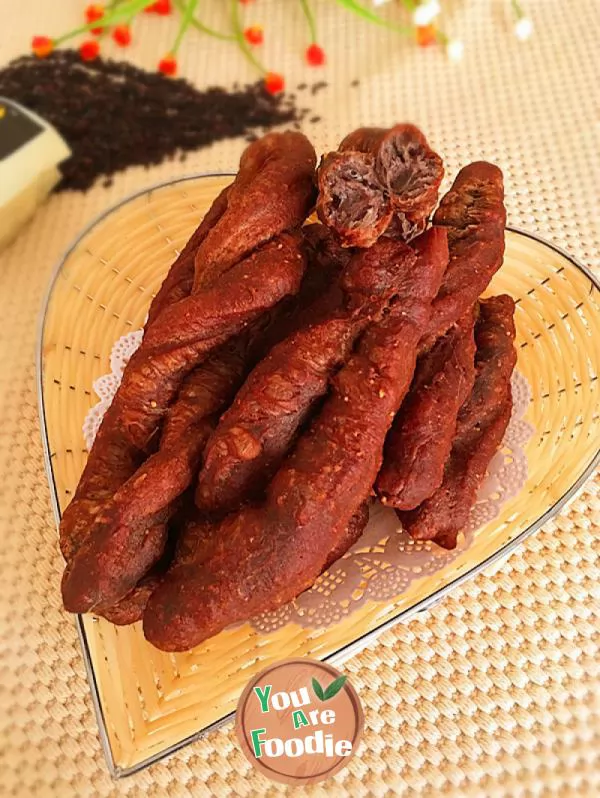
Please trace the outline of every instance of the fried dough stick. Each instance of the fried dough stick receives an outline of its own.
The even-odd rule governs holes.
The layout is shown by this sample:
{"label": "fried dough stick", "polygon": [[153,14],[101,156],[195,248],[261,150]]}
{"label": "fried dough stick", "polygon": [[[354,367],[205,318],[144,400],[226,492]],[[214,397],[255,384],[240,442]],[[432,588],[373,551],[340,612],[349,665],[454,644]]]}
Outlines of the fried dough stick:
{"label": "fried dough stick", "polygon": [[374,128],[361,128],[348,135],[342,142],[338,151],[324,157],[318,171],[319,196],[317,203],[317,211],[322,221],[336,232],[344,246],[369,247],[384,233],[407,240],[422,232],[437,201],[438,191],[444,172],[441,158],[430,147],[423,133],[415,125],[399,124],[390,129]]}
{"label": "fried dough stick", "polygon": [[500,445],[510,419],[512,408],[510,378],[516,362],[514,314],[515,303],[509,296],[501,295],[481,302],[479,318],[476,325],[475,336],[477,346],[476,363],[477,374],[472,393],[460,412],[450,458],[446,465],[443,482],[439,489],[414,511],[397,513],[403,525],[414,539],[433,540],[441,546],[450,549],[456,546],[458,533],[465,527],[490,461]]}
{"label": "fried dough stick", "polygon": [[[88,530],[103,503],[134,473],[151,451],[157,425],[166,409],[155,404],[149,411],[152,431],[141,444],[129,429],[123,428],[118,414],[109,410],[104,419],[89,456],[74,497],[63,515],[60,527],[61,550],[66,559],[70,558]],[[193,280],[193,265],[190,259],[216,223],[226,211],[230,187],[227,187],[218,197],[202,222],[174,264],[151,306],[146,330],[150,328],[161,313],[171,305],[184,297]],[[304,199],[305,207],[295,220],[295,225],[300,225],[312,202],[312,194],[303,183],[312,181],[314,169],[308,162],[306,152],[311,146],[306,139],[297,133],[279,137],[279,162],[289,163],[290,148],[299,148],[300,156],[292,158],[300,173],[309,177],[298,177],[298,196],[293,196],[287,188],[277,195],[278,201],[287,196],[292,209],[297,209],[299,196]],[[246,190],[253,179],[263,184],[266,178],[256,171],[256,162],[263,160],[262,156],[250,153],[244,160],[234,184],[241,183]],[[266,145],[271,162],[271,171],[267,178],[274,179],[274,146],[277,136],[273,134]],[[247,149],[254,152],[261,151],[265,145],[260,139]],[[235,219],[229,212],[228,223],[232,229],[236,229]],[[281,231],[278,227],[273,226],[272,236]],[[238,221],[237,230],[246,223]],[[276,193],[278,185],[270,187]]]}
{"label": "fried dough stick", "polygon": [[382,503],[403,510],[413,509],[434,493],[441,484],[455,434],[459,410],[471,392],[475,376],[474,308],[471,308],[433,347],[419,359],[411,389],[398,414],[386,441],[384,462],[376,483],[376,490]]}
{"label": "fried dough stick", "polygon": [[[216,328],[196,346],[171,346],[170,333],[177,333],[177,321],[184,325],[192,321],[194,310],[203,310],[191,297],[177,301],[190,283],[189,257],[204,240],[212,227],[226,210],[225,203],[229,203],[230,188],[220,195],[197,232],[176,263],[153,303],[142,346],[125,370],[123,382],[100,428],[74,499],[66,510],[61,523],[61,548],[68,562],[85,538],[106,501],[110,501],[116,489],[132,476],[153,448],[157,430],[171,399],[187,373],[192,369],[199,358],[240,329],[253,318],[238,314],[236,323],[228,329],[227,314],[222,318],[220,336]],[[275,199],[289,202],[290,213],[273,217],[272,237],[279,233],[278,220],[294,218],[294,227],[301,224],[312,203],[312,192],[304,184],[312,181],[313,168],[306,158],[306,152],[313,149],[305,138],[296,134],[279,138],[279,163],[293,161],[300,173],[308,176],[306,181],[299,178],[296,193],[288,187],[277,194],[277,186],[271,186]],[[268,176],[257,172],[253,162],[265,145],[260,141],[250,146],[256,157],[246,157],[247,167],[242,167],[234,184],[240,182],[249,191],[255,182],[263,183],[276,177],[274,146],[275,136],[271,136],[267,145],[272,166]],[[176,303],[177,307],[176,317],[185,306],[186,317],[179,319],[171,315],[165,329],[162,318]],[[235,217],[230,212],[227,223],[235,231]],[[147,536],[152,540],[160,546],[160,535],[154,534]],[[300,150],[301,158],[290,154],[290,147]],[[253,299],[247,294],[247,310],[252,306]],[[156,357],[144,359],[144,350]],[[153,346],[148,341],[157,330]],[[238,224],[238,229],[244,229],[245,219]],[[140,395],[142,388],[148,392],[145,397]],[[237,314],[234,307],[230,322]],[[302,203],[302,212],[294,216]],[[277,245],[267,244],[267,251]],[[191,358],[185,363],[184,354]]]}
{"label": "fried dough stick", "polygon": [[289,131],[282,133],[269,133],[247,148],[241,156],[239,173],[227,195],[227,207],[201,242],[195,254],[195,269],[194,292],[211,283],[221,274],[261,244],[272,239],[277,233],[300,226],[313,208],[316,193],[315,180],[316,155],[313,146],[302,133]]}
{"label": "fried dough stick", "polygon": [[[135,471],[143,461],[144,453],[124,445],[124,441],[119,434],[109,434],[105,428],[99,441],[95,442],[89,455],[74,496],[62,516],[60,528],[60,544],[64,558],[70,558],[76,546],[87,533],[103,501],[111,497],[118,489]],[[146,328],[153,322],[164,308],[188,295],[193,284],[195,251],[210,229],[225,210],[228,186],[218,196],[200,224],[172,266],[150,306]]]}
{"label": "fried dough stick", "polygon": [[[272,313],[265,314],[256,324],[217,351],[187,377],[173,406],[169,409],[158,453],[150,457],[142,470],[145,476],[140,493],[135,489],[120,497],[122,504],[135,502],[136,511],[143,517],[151,501],[147,505],[145,494],[161,491],[164,498],[164,485],[170,483],[174,488],[167,498],[174,511],[179,501],[175,502],[175,493],[185,490],[197,474],[201,453],[220,412],[228,405],[253,364],[279,340],[301,327],[324,311],[322,299],[327,293],[350,257],[350,252],[335,245],[329,232],[321,225],[309,225],[302,233],[309,264],[298,294],[294,297],[279,304]],[[169,563],[169,557],[164,555],[155,568],[138,583],[135,588],[116,604],[95,611],[119,626],[140,620],[149,597]],[[349,531],[349,536],[357,532],[359,524],[354,524]],[[169,533],[172,538],[177,537],[176,523]],[[139,484],[139,471],[135,483]]]}
{"label": "fried dough stick", "polygon": [[380,181],[388,195],[395,218],[393,222],[395,234],[408,241],[424,230],[428,219],[437,202],[439,189],[444,173],[442,158],[431,149],[422,131],[412,124],[399,124],[390,129],[374,128],[361,128],[348,135],[340,145],[340,151],[358,151],[375,155],[375,169]]}
{"label": "fried dough stick", "polygon": [[502,264],[505,246],[504,235],[506,220],[502,171],[491,163],[481,161],[472,163],[460,170],[451,188],[442,199],[434,215],[434,224],[448,228],[450,260],[438,295],[434,301],[432,317],[426,334],[420,346],[421,351],[425,351],[459,319],[478,299]]}
{"label": "fried dough stick", "polygon": [[[217,285],[206,289],[166,308],[146,331],[142,344],[128,364],[120,387],[106,415],[97,437],[101,442],[103,429],[124,434],[126,446],[146,452],[150,441],[187,374],[213,350],[287,296],[297,292],[304,269],[304,259],[299,249],[297,238],[283,233],[222,275]],[[134,472],[132,480],[100,507],[91,527],[69,558],[62,583],[65,608],[76,613],[115,603],[132,589],[142,576],[161,555],[165,540],[164,522],[169,513],[170,484],[149,496],[142,523],[132,511],[132,502],[121,503],[120,496],[133,490],[139,498],[142,486]],[[156,507],[157,517],[153,519],[151,514]]]}
{"label": "fried dough stick", "polygon": [[198,248],[209,232],[227,209],[227,199],[231,186],[226,186],[213,202],[200,225],[191,237],[172,266],[150,306],[146,326],[151,324],[165,307],[184,298],[190,294],[192,290],[194,279],[195,256]]}
{"label": "fried dough stick", "polygon": [[246,508],[215,526],[209,538],[214,541],[209,556],[201,545],[196,551],[199,557],[174,566],[149,600],[144,616],[144,634],[153,645],[168,651],[187,650],[235,621],[248,619],[259,612],[281,606],[314,583],[334,552],[340,557],[338,546],[347,533],[348,525],[370,493],[381,463],[385,436],[409,386],[414,370],[418,343],[430,315],[431,301],[437,292],[447,261],[447,244],[444,230],[432,229],[419,240],[417,265],[412,254],[401,242],[393,242],[397,251],[389,264],[396,267],[398,301],[384,319],[368,328],[355,352],[333,381],[332,391],[311,427],[299,440],[294,453],[284,462],[269,486],[265,503],[259,508]]}
{"label": "fried dough stick", "polygon": [[[164,502],[170,513],[176,511],[180,497],[197,473],[203,448],[223,406],[233,397],[237,385],[243,380],[246,366],[246,337],[243,333],[231,343],[224,345],[186,378],[176,401],[169,410],[162,433],[160,447],[122,488],[114,498],[121,504],[121,518],[126,517],[126,509],[129,504],[129,523],[138,521],[131,511],[141,513],[143,519],[148,509],[150,519],[158,514],[156,500]],[[164,553],[157,564],[123,599],[107,607],[96,608],[94,612],[119,625],[129,624],[140,620],[149,597],[170,559]],[[158,537],[166,536],[168,532],[166,525],[170,519],[166,518],[152,533]]]}
{"label": "fried dough stick", "polygon": [[[387,442],[384,464],[376,485],[383,502],[402,510],[414,509],[440,486],[455,430],[457,414],[472,381],[472,341],[457,339],[453,354],[444,355],[448,343],[437,339],[461,318],[468,319],[474,304],[503,261],[505,216],[502,174],[496,166],[485,162],[476,162],[462,169],[434,215],[434,222],[448,228],[450,261],[434,304],[429,329],[418,347],[423,354],[417,368],[416,381],[423,382],[423,376],[430,372],[430,385],[414,386],[394,425]],[[453,339],[460,331],[447,333]]]}
{"label": "fried dough stick", "polygon": [[358,251],[350,260],[333,291],[333,296],[324,298],[330,308],[321,319],[304,327],[278,344],[251,373],[208,441],[196,493],[196,505],[208,514],[234,510],[248,499],[259,497],[289,450],[300,428],[306,421],[319,400],[326,394],[331,377],[347,359],[356,340],[369,323],[384,312],[396,290],[389,268],[390,259],[396,258],[397,244],[390,239],[385,239],[367,250]]}

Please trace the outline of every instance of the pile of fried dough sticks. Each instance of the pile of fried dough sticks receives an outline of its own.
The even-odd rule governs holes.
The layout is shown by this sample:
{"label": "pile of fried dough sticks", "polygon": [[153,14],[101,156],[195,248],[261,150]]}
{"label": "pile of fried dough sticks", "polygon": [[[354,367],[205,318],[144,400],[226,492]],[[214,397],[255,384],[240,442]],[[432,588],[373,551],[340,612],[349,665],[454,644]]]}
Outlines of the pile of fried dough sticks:
{"label": "pile of fried dough sticks", "polygon": [[[480,299],[503,260],[505,217],[502,171],[488,162],[467,164],[437,205],[444,164],[417,127],[402,123],[388,130],[364,128],[351,134],[319,163],[311,143],[300,132],[272,133],[251,144],[242,155],[238,176],[218,197],[171,268],[150,308],[142,342],[125,369],[121,384],[103,420],[74,497],[60,522],[61,547],[66,563],[62,586],[64,606],[71,612],[92,612],[120,625],[143,620],[144,635],[163,651],[186,651],[230,625],[286,603],[305,590],[362,535],[373,497],[395,509],[410,535],[452,549],[465,524],[490,461],[501,442],[512,411],[510,379],[515,363],[514,301],[506,295]],[[316,208],[320,223],[305,223]]]}

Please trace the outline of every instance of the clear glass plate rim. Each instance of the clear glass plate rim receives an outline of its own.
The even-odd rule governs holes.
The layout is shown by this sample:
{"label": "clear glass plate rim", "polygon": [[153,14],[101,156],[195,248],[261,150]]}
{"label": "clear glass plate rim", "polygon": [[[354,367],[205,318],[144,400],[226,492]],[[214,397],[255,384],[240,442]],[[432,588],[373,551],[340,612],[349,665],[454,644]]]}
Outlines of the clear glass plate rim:
{"label": "clear glass plate rim", "polygon": [[[484,560],[430,595],[325,658],[329,662],[337,665],[363,648],[384,631],[420,612],[427,610],[459,585],[508,555],[558,513],[582,488],[600,462],[600,446],[589,463],[565,493],[528,527]],[[93,218],[74,239],[59,260],[52,273],[40,310],[36,340],[36,381],[39,417],[46,475],[50,489],[52,507],[56,524],[60,523],[61,516],[48,442],[43,395],[43,337],[47,311],[56,281],[67,259],[89,232],[106,218],[125,205],[144,195],[151,195],[154,191],[181,183],[207,178],[234,177],[234,172],[207,172],[165,180],[131,193]],[[232,720],[235,713],[229,714],[181,741],[129,768],[120,768],[114,761],[82,616],[76,616],[76,624],[84,658],[84,662],[98,724],[101,743],[110,774],[115,778],[131,775],[163,759]],[[590,269],[558,245],[537,234],[507,224],[506,230],[537,242],[557,253],[586,275],[596,290],[600,291],[600,281]]]}

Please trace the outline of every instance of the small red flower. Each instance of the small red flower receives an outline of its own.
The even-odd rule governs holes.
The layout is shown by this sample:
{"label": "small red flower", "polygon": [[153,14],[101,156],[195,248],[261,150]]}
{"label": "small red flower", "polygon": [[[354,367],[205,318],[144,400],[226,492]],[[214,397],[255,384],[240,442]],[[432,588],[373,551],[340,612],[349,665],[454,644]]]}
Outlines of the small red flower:
{"label": "small red flower", "polygon": [[240,3],[244,5],[246,5],[254,1],[252,0],[239,0]]}
{"label": "small red flower", "polygon": [[53,40],[46,36],[33,36],[31,45],[33,53],[40,58],[45,58],[53,51],[54,47]]}
{"label": "small red flower", "polygon": [[426,47],[436,42],[436,33],[435,26],[432,24],[421,26],[417,26],[416,33],[417,44],[422,47]]}
{"label": "small red flower", "polygon": [[283,91],[285,86],[285,82],[283,76],[277,73],[270,72],[265,75],[264,81],[265,89],[271,94],[275,94],[279,93]]}
{"label": "small red flower", "polygon": [[[88,24],[101,20],[104,15],[104,6],[100,4],[90,4],[85,10],[85,18]],[[101,27],[91,28],[91,33],[97,35],[103,32],[103,28]]]}
{"label": "small red flower", "polygon": [[155,0],[157,1],[144,8],[144,13],[155,13],[161,15],[167,15],[171,14],[172,10],[171,0]]}
{"label": "small red flower", "polygon": [[122,47],[126,47],[130,44],[132,39],[130,29],[128,25],[122,24],[124,25],[117,25],[114,29],[112,33],[112,37],[117,44]]}
{"label": "small red flower", "polygon": [[93,60],[98,57],[100,50],[100,46],[98,42],[94,40],[87,40],[81,44],[79,49],[80,57],[85,61],[89,61]]}
{"label": "small red flower", "polygon": [[263,34],[263,30],[261,26],[257,25],[254,25],[244,30],[244,36],[247,42],[251,45],[257,46],[262,44],[264,39]]}
{"label": "small red flower", "polygon": [[159,71],[165,75],[171,77],[176,75],[177,71],[177,63],[176,59],[173,54],[169,54],[162,58],[159,63],[158,66]]}
{"label": "small red flower", "polygon": [[325,64],[326,58],[325,53],[322,47],[315,43],[313,43],[307,48],[306,53],[306,60],[309,65],[314,66],[321,66]]}

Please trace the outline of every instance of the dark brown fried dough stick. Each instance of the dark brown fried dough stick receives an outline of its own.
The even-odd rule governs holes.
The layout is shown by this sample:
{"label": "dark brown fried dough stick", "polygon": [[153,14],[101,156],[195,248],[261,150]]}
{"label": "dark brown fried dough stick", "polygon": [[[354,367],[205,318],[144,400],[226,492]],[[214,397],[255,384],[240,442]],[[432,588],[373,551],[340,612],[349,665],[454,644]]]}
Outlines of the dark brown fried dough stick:
{"label": "dark brown fried dough stick", "polygon": [[432,494],[441,484],[455,434],[458,412],[472,390],[475,376],[475,345],[473,332],[475,313],[472,307],[418,362],[412,386],[396,418],[386,442],[384,463],[377,480],[376,489],[382,503],[404,510],[414,509]]}
{"label": "dark brown fried dough stick", "polygon": [[[121,523],[146,523],[163,510],[168,509],[169,514],[176,509],[179,497],[192,481],[197,473],[202,452],[219,413],[232,397],[245,376],[247,343],[247,334],[243,334],[220,348],[186,378],[173,405],[168,412],[161,436],[160,447],[115,494],[114,501],[119,503]],[[148,598],[157,585],[161,568],[157,567],[142,579],[124,598],[108,607],[96,607],[95,612],[119,626],[140,621]],[[153,534],[163,539],[167,532],[166,525],[169,519],[166,515],[161,529],[155,529]]]}
{"label": "dark brown fried dough stick", "polygon": [[439,155],[432,150],[421,130],[412,124],[399,124],[390,129],[376,128],[361,128],[348,135],[341,143],[339,151],[357,151],[374,155],[376,174],[390,199],[391,207],[395,215],[393,232],[406,240],[410,240],[424,230],[428,219],[437,202],[439,189],[444,174],[443,163]]}
{"label": "dark brown fried dough stick", "polygon": [[510,379],[516,360],[514,314],[515,302],[505,294],[481,302],[475,333],[477,347],[476,362],[477,375],[472,393],[459,414],[456,434],[442,484],[435,493],[416,509],[409,512],[397,512],[403,525],[414,539],[433,540],[441,546],[448,549],[455,548],[458,534],[465,526],[490,462],[500,445],[510,419],[512,408]]}
{"label": "dark brown fried dough stick", "polygon": [[172,266],[150,306],[146,326],[150,325],[165,307],[186,297],[191,293],[194,280],[195,269],[194,265],[196,251],[211,229],[224,213],[227,207],[227,198],[231,186],[226,186],[219,194],[206,214],[202,222],[189,240]]}
{"label": "dark brown fried dough stick", "polygon": [[[176,552],[173,562],[173,567],[192,563],[197,569],[203,561],[207,561],[216,549],[219,538],[214,534],[216,525],[196,511],[195,513],[190,513],[188,521],[182,525],[183,529],[178,539]],[[326,570],[349,550],[352,545],[360,538],[369,520],[369,512],[370,500],[365,500],[351,519],[336,545],[329,553],[322,570]],[[159,582],[155,579],[154,583],[157,588]]]}
{"label": "dark brown fried dough stick", "polygon": [[[104,419],[82,474],[74,497],[63,514],[60,529],[61,550],[67,560],[71,557],[74,549],[85,536],[102,505],[137,469],[151,450],[154,436],[150,436],[150,449],[146,448],[148,440],[142,446],[130,437],[129,431],[121,428],[119,415],[109,410]],[[184,297],[193,280],[192,265],[190,259],[204,240],[212,226],[219,220],[226,209],[230,186],[218,196],[202,222],[172,267],[164,283],[152,303],[146,328],[150,327],[163,310]],[[247,156],[234,182],[247,188],[253,179],[259,182],[264,178],[256,171],[255,161],[262,161],[263,143],[259,140],[247,148],[255,153]],[[306,148],[306,140],[302,137],[291,142],[288,137],[280,137],[280,150],[287,155],[290,143],[300,148],[301,158],[293,158],[295,163],[303,159]],[[306,190],[301,179],[298,195],[289,197],[290,209],[298,206],[298,197],[306,199]],[[245,225],[245,220],[235,220],[230,212],[228,222],[233,230],[240,229]],[[294,222],[300,226],[311,205],[308,200],[306,206]],[[151,417],[156,416],[158,422],[165,409],[156,404],[152,409]],[[275,138],[271,137],[267,145],[267,152],[272,155]],[[314,168],[307,165],[307,180],[312,181]],[[272,230],[273,235],[280,231],[277,227]]]}
{"label": "dark brown fried dough stick", "polygon": [[306,137],[300,133],[289,131],[282,133],[269,133],[247,148],[241,157],[239,174],[227,193],[227,207],[200,244],[195,255],[195,271],[194,291],[213,282],[218,276],[260,245],[281,232],[301,225],[313,207],[316,194],[314,179],[316,157],[314,149]]}
{"label": "dark brown fried dough stick", "polygon": [[[120,432],[126,445],[136,451],[146,451],[150,443],[185,377],[215,348],[237,333],[286,296],[298,290],[304,267],[304,260],[295,237],[281,235],[226,272],[216,285],[166,308],[147,330],[141,345],[128,364],[120,386],[96,438],[102,443],[103,429]],[[149,507],[142,524],[131,524],[131,503],[126,503],[129,512],[123,520],[117,496],[100,506],[92,526],[82,540],[70,541],[70,555],[63,580],[63,601],[69,611],[82,612],[113,603],[129,592],[162,552],[164,545],[164,520],[170,513],[167,499],[174,491],[165,485],[163,493],[151,506],[162,506],[156,518],[151,519]]]}
{"label": "dark brown fried dough stick", "polygon": [[[146,517],[149,507],[155,513],[158,508],[145,500],[143,493],[163,495],[165,484],[171,484],[175,489],[167,498],[175,510],[175,493],[187,487],[192,476],[196,476],[201,452],[218,414],[228,405],[252,365],[278,341],[305,325],[309,319],[319,318],[326,310],[323,300],[352,253],[335,245],[329,232],[321,225],[311,225],[303,229],[303,242],[309,262],[298,294],[280,303],[271,313],[265,314],[254,325],[218,350],[185,379],[176,401],[169,410],[163,430],[159,452],[151,457],[144,467],[145,477],[140,494],[134,489],[120,496],[121,509],[126,512],[126,503],[133,504],[129,514],[139,522]],[[169,561],[163,556],[157,565],[118,603],[106,608],[96,608],[97,613],[117,624],[130,624],[141,619],[146,602]],[[176,536],[178,524],[172,524],[170,537]]]}
{"label": "dark brown fried dough stick", "polygon": [[345,531],[334,547],[329,553],[323,569],[323,571],[327,570],[351,548],[358,540],[364,531],[369,519],[369,502],[365,501],[360,507],[354,516],[351,518]]}
{"label": "dark brown fried dough stick", "polygon": [[431,302],[438,289],[448,257],[445,232],[434,228],[419,240],[417,265],[412,252],[396,241],[398,300],[387,316],[367,329],[356,351],[334,379],[332,391],[310,429],[299,440],[295,450],[279,470],[270,484],[263,507],[246,508],[215,526],[208,537],[214,541],[206,558],[206,548],[195,549],[198,556],[173,567],[149,601],[144,614],[144,633],[149,641],[165,651],[187,650],[235,621],[248,619],[259,612],[278,607],[312,585],[332,556],[341,556],[339,545],[346,534],[351,520],[368,497],[381,464],[385,437],[410,383],[415,365],[418,342],[429,318]]}
{"label": "dark brown fried dough stick", "polygon": [[392,221],[393,213],[390,199],[385,193],[375,170],[375,157],[369,154],[349,152],[333,152],[323,157],[318,173],[318,189],[317,212],[322,222],[336,232],[344,247],[371,247],[385,231]]}
{"label": "dark brown fried dough stick", "polygon": [[502,264],[504,251],[504,232],[506,220],[502,171],[494,165],[483,161],[470,164],[460,171],[448,193],[443,197],[434,217],[434,224],[447,227],[450,259],[440,291],[433,304],[433,312],[429,327],[420,347],[422,352],[431,347],[437,338],[441,335],[476,302]]}
{"label": "dark brown fried dough stick", "polygon": [[97,613],[115,625],[122,626],[130,625],[141,620],[148,601],[150,597],[160,584],[163,574],[157,569],[156,573],[150,572],[142,578],[135,588],[115,604],[102,609],[102,611]]}
{"label": "dark brown fried dough stick", "polygon": [[409,240],[422,231],[436,203],[443,172],[442,160],[429,146],[422,132],[412,124],[400,124],[390,129],[362,128],[353,132],[343,140],[338,151],[324,157],[318,171],[319,196],[317,203],[317,211],[321,220],[336,232],[344,246],[370,247],[383,233]]}
{"label": "dark brown fried dough stick", "polygon": [[196,494],[197,507],[208,513],[232,511],[245,501],[259,496],[290,448],[300,427],[305,423],[316,404],[326,393],[332,376],[348,357],[356,339],[369,323],[384,311],[395,291],[394,266],[397,247],[391,239],[384,239],[369,249],[359,251],[349,262],[333,291],[329,312],[279,343],[251,373],[230,408],[221,419],[206,448]]}
{"label": "dark brown fried dough stick", "polygon": [[[178,301],[191,282],[189,257],[206,238],[211,225],[217,222],[225,211],[225,202],[229,203],[229,189],[222,193],[176,264],[153,302],[143,344],[125,371],[123,382],[115,401],[105,416],[73,500],[65,512],[61,524],[61,547],[66,559],[70,560],[88,533],[105,502],[110,501],[117,488],[129,479],[156,445],[156,433],[170,400],[186,375],[200,358],[251,320],[254,310],[247,319],[234,308],[230,321],[237,315],[237,321],[228,329],[227,289],[219,301],[221,317],[216,314],[213,320],[216,324],[211,338],[209,324],[193,346],[193,312],[203,312],[203,306],[190,299]],[[283,219],[293,219],[292,227],[302,223],[312,200],[308,195],[304,181],[312,182],[314,167],[305,161],[306,181],[299,178],[297,185],[288,185],[287,200],[290,212],[272,216],[274,226],[267,236],[264,228],[259,232],[262,237],[271,237],[281,232],[277,225]],[[233,185],[242,183],[246,191],[257,190],[254,184],[266,179],[256,168],[252,160],[260,160],[264,144],[259,140],[247,149],[254,151],[246,160]],[[281,136],[280,151],[290,156],[290,146],[299,148],[303,158],[290,157],[296,164],[303,160],[307,142],[303,137],[291,139]],[[150,529],[146,539],[155,543],[146,547],[150,553],[161,547],[159,530],[163,521],[157,518],[157,525]],[[237,219],[229,212],[228,223],[232,232],[245,230],[246,219]],[[179,310],[163,325],[163,316],[176,302]],[[246,292],[242,305],[246,304],[249,312],[254,298]],[[189,327],[177,341],[170,340],[183,327]],[[275,136],[266,145],[272,159]],[[272,251],[273,245],[267,245],[261,253],[261,258]],[[153,353],[156,358],[143,360],[145,354]],[[213,241],[212,252],[215,258],[219,255]],[[187,315],[179,318],[179,311],[184,308]],[[187,363],[183,355],[187,353],[192,358]],[[247,235],[244,246],[249,246]],[[243,280],[242,268],[238,275]]]}

